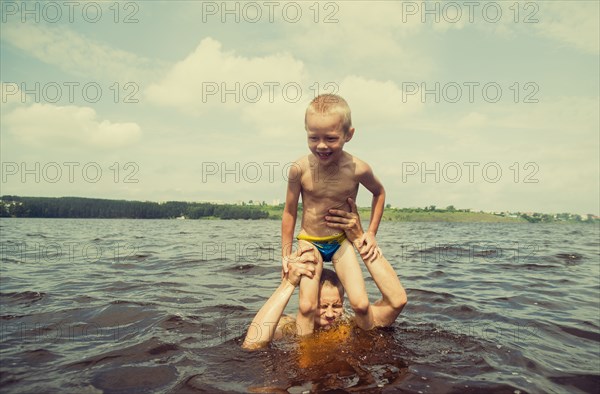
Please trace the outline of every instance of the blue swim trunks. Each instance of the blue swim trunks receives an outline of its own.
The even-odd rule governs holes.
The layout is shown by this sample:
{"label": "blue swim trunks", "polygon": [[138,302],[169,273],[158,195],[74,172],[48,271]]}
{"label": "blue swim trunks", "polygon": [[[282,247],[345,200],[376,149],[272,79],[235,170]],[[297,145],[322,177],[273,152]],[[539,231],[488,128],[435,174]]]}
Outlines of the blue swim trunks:
{"label": "blue swim trunks", "polygon": [[324,237],[318,237],[312,236],[305,234],[299,234],[297,237],[298,240],[304,240],[309,242],[313,244],[319,251],[322,257],[324,262],[332,261],[332,258],[335,253],[340,247],[342,243],[346,238],[345,234],[344,232],[330,236]]}

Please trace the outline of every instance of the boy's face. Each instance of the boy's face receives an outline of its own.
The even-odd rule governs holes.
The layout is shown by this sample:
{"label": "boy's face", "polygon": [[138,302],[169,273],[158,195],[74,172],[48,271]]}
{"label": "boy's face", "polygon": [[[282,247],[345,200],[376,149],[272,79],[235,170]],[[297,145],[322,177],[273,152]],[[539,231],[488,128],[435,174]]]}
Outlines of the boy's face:
{"label": "boy's face", "polygon": [[340,158],[342,154],[344,144],[352,139],[354,131],[353,127],[344,134],[342,126],[342,115],[335,113],[328,114],[316,113],[313,111],[308,111],[306,118],[306,129],[309,149],[321,163],[326,165],[337,162]]}

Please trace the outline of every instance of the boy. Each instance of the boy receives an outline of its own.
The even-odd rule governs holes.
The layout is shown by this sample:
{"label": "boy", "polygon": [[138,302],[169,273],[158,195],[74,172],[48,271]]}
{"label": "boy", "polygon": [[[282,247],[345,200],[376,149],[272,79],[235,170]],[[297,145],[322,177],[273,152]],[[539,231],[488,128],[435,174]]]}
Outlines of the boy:
{"label": "boy", "polygon": [[384,187],[375,176],[368,164],[351,155],[343,150],[344,144],[352,139],[355,130],[352,126],[350,109],[344,98],[331,94],[317,96],[308,106],[305,116],[305,126],[310,154],[299,159],[290,167],[285,206],[282,217],[282,258],[283,270],[287,273],[287,260],[291,253],[292,240],[296,221],[299,196],[302,196],[302,216],[301,231],[297,237],[299,246],[305,244],[314,246],[318,264],[313,278],[303,277],[300,282],[299,310],[296,322],[299,335],[311,334],[314,329],[314,320],[318,303],[319,282],[323,261],[332,261],[335,269],[347,294],[359,327],[368,329],[369,302],[361,269],[352,246],[343,233],[336,233],[326,225],[325,217],[330,209],[343,209],[349,196],[355,200],[360,183],[373,194],[371,218],[369,228],[356,247],[366,244],[368,251],[367,255],[378,253],[375,237],[383,212],[385,196]]}

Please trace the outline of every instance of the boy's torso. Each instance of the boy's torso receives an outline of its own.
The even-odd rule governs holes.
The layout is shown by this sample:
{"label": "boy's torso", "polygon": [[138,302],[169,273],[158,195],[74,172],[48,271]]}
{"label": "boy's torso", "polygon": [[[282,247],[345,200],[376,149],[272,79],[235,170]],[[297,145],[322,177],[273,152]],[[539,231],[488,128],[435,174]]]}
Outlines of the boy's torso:
{"label": "boy's torso", "polygon": [[351,155],[345,152],[342,157],[336,164],[325,167],[321,166],[316,158],[312,155],[308,155],[299,162],[302,168],[301,183],[301,190],[303,211],[302,220],[302,231],[313,236],[326,236],[339,233],[339,230],[332,229],[326,226],[325,216],[331,208],[348,210],[347,201],[349,197],[355,199],[359,188],[358,171],[359,161]]}

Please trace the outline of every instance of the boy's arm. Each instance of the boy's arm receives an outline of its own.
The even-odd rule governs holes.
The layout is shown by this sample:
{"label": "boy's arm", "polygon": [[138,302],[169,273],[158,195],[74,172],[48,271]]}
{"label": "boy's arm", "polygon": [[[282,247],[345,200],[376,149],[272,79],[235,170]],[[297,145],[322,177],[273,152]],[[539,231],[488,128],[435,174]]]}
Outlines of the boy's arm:
{"label": "boy's arm", "polygon": [[366,245],[366,249],[361,251],[361,254],[366,253],[364,257],[367,260],[371,258],[376,258],[379,253],[378,250],[375,238],[383,213],[385,202],[385,190],[382,184],[377,178],[370,167],[366,163],[362,163],[361,170],[362,170],[359,174],[359,181],[373,194],[371,214],[369,228],[359,242],[359,246],[365,243]]}
{"label": "boy's arm", "polygon": [[296,165],[292,165],[289,172],[285,206],[282,215],[281,237],[282,241],[282,261],[283,273],[287,273],[288,268],[285,259],[292,253],[293,237],[297,216],[298,202],[301,189],[301,171],[300,167]]}

